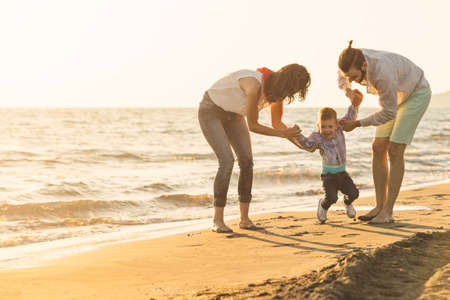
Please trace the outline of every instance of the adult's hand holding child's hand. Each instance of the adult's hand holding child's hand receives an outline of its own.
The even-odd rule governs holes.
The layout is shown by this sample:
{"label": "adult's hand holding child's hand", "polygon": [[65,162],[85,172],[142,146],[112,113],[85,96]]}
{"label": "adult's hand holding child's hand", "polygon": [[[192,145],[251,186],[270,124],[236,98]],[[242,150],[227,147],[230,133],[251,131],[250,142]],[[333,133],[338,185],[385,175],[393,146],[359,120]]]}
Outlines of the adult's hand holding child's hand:
{"label": "adult's hand holding child's hand", "polygon": [[348,88],[345,90],[345,94],[351,101],[352,105],[357,106],[359,106],[361,103],[363,98],[363,94],[357,89],[352,89]]}
{"label": "adult's hand holding child's hand", "polygon": [[363,94],[357,89],[352,90],[352,91],[350,99],[352,103],[352,105],[357,106],[359,106],[361,103],[363,99]]}
{"label": "adult's hand holding child's hand", "polygon": [[295,125],[291,127],[284,130],[283,131],[283,137],[288,138],[293,138],[291,137],[298,138],[300,136],[301,132],[301,131],[300,127],[296,124]]}
{"label": "adult's hand holding child's hand", "polygon": [[340,123],[343,127],[343,130],[347,132],[349,132],[360,126],[360,125],[359,121],[349,120],[341,120]]}

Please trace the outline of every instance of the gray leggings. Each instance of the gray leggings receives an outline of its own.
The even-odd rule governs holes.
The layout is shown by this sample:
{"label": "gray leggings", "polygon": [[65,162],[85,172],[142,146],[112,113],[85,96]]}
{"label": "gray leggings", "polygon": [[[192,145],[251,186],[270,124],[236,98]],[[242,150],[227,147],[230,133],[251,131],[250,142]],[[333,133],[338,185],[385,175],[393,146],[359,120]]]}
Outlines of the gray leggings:
{"label": "gray leggings", "polygon": [[249,203],[252,197],[251,193],[253,177],[253,159],[249,131],[244,118],[236,119],[237,114],[225,111],[214,103],[206,92],[199,106],[198,117],[201,129],[207,141],[215,153],[219,163],[219,167],[214,182],[214,206],[220,207],[224,207],[226,203],[228,190],[233,167],[235,161],[231,147],[233,148],[238,159],[240,170],[238,185],[239,201]]}

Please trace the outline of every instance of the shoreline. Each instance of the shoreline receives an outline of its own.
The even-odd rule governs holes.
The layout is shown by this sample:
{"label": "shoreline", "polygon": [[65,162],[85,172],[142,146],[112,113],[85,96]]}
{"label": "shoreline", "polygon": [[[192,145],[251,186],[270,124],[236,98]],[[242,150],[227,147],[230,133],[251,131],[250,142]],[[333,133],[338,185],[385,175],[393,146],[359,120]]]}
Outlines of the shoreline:
{"label": "shoreline", "polygon": [[[197,219],[167,222],[143,225],[137,225],[123,228],[119,231],[84,237],[79,237],[21,245],[13,247],[0,248],[0,270],[8,270],[37,267],[43,265],[49,261],[99,249],[103,247],[117,244],[161,238],[202,230],[208,230],[211,226],[211,217]],[[262,214],[290,212],[316,212],[316,203],[311,207],[300,205],[292,205],[284,207],[250,212],[250,216],[257,216]],[[372,202],[362,200],[368,198],[374,197],[374,191],[371,192],[367,191],[360,194],[360,198],[356,200],[355,207],[358,210],[370,210],[373,206]],[[412,185],[401,189],[403,192],[419,188],[428,187],[443,184],[450,183],[450,179],[435,182]],[[394,209],[397,211],[410,210],[427,209],[423,206],[397,205]],[[238,214],[225,216],[226,222],[232,222],[240,217]],[[331,208],[330,211],[343,210],[339,205],[340,201]],[[361,201],[364,201],[365,205],[361,205]]]}
{"label": "shoreline", "polygon": [[[0,271],[0,299],[146,299],[156,298],[201,299],[197,293],[207,290],[214,292],[226,289],[238,290],[244,286],[251,289],[268,280],[280,280],[305,275],[336,263],[340,258],[362,249],[376,250],[392,243],[409,238],[419,232],[442,232],[450,229],[450,183],[445,183],[401,191],[396,204],[406,206],[426,206],[430,209],[395,212],[396,222],[392,224],[374,225],[349,219],[342,210],[329,211],[327,224],[318,224],[314,212],[279,212],[254,215],[254,221],[264,227],[265,231],[249,231],[237,229],[237,219],[229,223],[234,230],[234,234],[217,234],[204,229],[155,239],[149,239],[109,245],[89,251],[50,261],[38,267]],[[357,205],[372,205],[373,198],[358,199]],[[335,206],[342,206],[340,201]]]}

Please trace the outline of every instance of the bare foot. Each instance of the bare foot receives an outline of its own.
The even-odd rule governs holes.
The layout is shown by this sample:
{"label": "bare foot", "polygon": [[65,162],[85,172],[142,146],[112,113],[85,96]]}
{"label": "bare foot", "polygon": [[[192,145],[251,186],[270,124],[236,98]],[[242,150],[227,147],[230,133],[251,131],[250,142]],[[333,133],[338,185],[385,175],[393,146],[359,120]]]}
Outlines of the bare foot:
{"label": "bare foot", "polygon": [[227,226],[223,223],[214,223],[211,229],[212,229],[213,232],[222,233],[232,233],[233,231],[232,229]]}
{"label": "bare foot", "polygon": [[393,223],[394,222],[394,218],[393,218],[392,214],[388,214],[380,212],[378,215],[371,220],[370,219],[370,223],[377,224],[389,223]]}
{"label": "bare foot", "polygon": [[359,216],[358,219],[364,221],[369,221],[373,219],[378,215],[381,210],[381,208],[374,207],[371,211],[370,210],[367,214]]}
{"label": "bare foot", "polygon": [[253,223],[249,218],[248,220],[240,221],[239,226],[241,229],[252,230],[261,230],[264,228],[259,226],[258,226]]}

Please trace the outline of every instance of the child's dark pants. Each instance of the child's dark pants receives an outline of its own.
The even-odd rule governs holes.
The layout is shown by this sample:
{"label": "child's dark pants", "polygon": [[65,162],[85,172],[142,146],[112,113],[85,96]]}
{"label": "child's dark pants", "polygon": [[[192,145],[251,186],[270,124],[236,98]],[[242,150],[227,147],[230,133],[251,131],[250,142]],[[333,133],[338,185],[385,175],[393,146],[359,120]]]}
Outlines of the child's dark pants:
{"label": "child's dark pants", "polygon": [[321,178],[323,183],[323,187],[325,192],[325,198],[322,202],[322,207],[327,210],[333,204],[337,202],[338,196],[338,191],[341,191],[344,195],[344,203],[347,205],[351,204],[353,201],[359,197],[359,191],[350,177],[346,171],[333,174],[331,173],[321,174]]}

